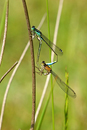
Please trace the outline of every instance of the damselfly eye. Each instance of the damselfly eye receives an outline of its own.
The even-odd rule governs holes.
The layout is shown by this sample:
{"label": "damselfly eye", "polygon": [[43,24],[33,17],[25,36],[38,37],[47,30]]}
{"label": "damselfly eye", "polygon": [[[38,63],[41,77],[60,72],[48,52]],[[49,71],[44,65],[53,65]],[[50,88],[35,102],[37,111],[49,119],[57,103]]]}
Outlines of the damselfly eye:
{"label": "damselfly eye", "polygon": [[45,61],[42,61],[42,63],[45,63]]}
{"label": "damselfly eye", "polygon": [[35,26],[32,26],[31,30],[34,31],[35,30]]}

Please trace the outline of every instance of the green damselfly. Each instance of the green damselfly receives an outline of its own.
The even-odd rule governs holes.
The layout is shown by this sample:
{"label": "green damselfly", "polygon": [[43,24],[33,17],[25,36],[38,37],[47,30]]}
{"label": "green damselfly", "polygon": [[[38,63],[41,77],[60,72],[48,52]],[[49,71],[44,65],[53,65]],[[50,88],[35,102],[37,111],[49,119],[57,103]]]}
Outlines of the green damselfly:
{"label": "green damselfly", "polygon": [[34,27],[36,26],[32,26],[31,30],[32,32],[32,36],[35,37],[36,36],[39,41],[39,45],[37,57],[37,64],[39,62],[39,58],[41,49],[42,41],[44,41],[51,49],[55,54],[57,57],[56,63],[58,60],[58,55],[62,55],[63,53],[63,51],[49,40],[49,39],[42,34],[43,33]]}

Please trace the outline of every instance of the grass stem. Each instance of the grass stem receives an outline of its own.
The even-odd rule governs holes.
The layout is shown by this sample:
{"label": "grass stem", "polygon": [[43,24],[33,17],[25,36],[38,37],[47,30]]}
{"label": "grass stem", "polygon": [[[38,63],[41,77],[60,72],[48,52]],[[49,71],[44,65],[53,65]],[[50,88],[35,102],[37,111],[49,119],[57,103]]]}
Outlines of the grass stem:
{"label": "grass stem", "polygon": [[[69,95],[65,94],[65,102],[64,109],[65,121],[65,130],[67,130],[68,124],[68,96]],[[69,76],[67,71],[67,69],[65,73],[66,81],[67,86],[69,81]],[[68,92],[68,89],[67,90]]]}
{"label": "grass stem", "polygon": [[[6,15],[5,18],[5,22],[4,33],[2,46],[0,56],[0,66],[1,64],[3,55],[6,41],[7,33],[8,25],[8,21],[9,7],[9,0],[7,0],[6,3],[6,4],[5,8],[6,12],[5,11],[3,15],[7,14]],[[0,38],[2,33],[4,22],[4,15],[3,18],[0,31]]]}
{"label": "grass stem", "polygon": [[32,38],[31,29],[30,23],[29,16],[27,8],[26,1],[24,0],[22,0],[25,14],[26,18],[27,25],[28,31],[30,42],[31,58],[32,68],[32,113],[31,126],[30,130],[34,130],[35,118],[35,110],[36,96],[36,85],[35,72],[35,66],[34,53],[33,42]]}
{"label": "grass stem", "polygon": [[[50,26],[49,17],[49,13],[48,0],[46,0],[47,12],[47,17],[48,29],[48,38],[50,41]],[[52,120],[53,126],[53,130],[55,130],[55,124],[54,121],[55,123],[54,118],[54,104],[53,91],[52,92]],[[53,87],[52,74],[51,77],[51,90]],[[50,63],[51,61],[51,49],[49,49],[50,55]]]}

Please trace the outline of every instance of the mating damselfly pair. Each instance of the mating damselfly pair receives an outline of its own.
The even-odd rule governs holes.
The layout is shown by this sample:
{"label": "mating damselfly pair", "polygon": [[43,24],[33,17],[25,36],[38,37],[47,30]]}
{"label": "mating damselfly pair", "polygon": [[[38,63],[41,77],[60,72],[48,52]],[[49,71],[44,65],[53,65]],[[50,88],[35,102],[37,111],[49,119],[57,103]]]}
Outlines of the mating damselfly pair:
{"label": "mating damselfly pair", "polygon": [[[55,45],[46,37],[42,34],[43,33],[34,27],[36,26],[32,26],[31,30],[32,32],[32,36],[35,37],[36,36],[39,41],[39,45],[37,57],[37,63],[38,65],[41,48],[42,42],[43,40],[50,48],[55,54],[57,56],[57,60],[51,63],[45,63],[45,61],[42,61],[41,66],[42,67],[35,67],[39,70],[38,71],[37,73],[41,75],[44,74],[42,75],[47,75],[51,73],[54,77],[57,83],[64,92],[70,96],[75,98],[76,97],[76,93],[66,84],[62,81],[56,73],[52,71],[52,69],[48,66],[51,65],[52,65],[58,61],[58,55],[62,55],[63,53],[63,52],[60,48]],[[46,70],[46,73],[43,71]]]}

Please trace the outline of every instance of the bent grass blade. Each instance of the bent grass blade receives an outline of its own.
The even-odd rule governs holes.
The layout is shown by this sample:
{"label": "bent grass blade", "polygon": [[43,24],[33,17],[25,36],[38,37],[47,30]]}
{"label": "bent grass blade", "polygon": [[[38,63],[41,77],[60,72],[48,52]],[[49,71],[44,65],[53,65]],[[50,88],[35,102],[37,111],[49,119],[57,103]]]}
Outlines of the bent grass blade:
{"label": "bent grass blade", "polygon": [[11,70],[18,64],[18,61],[16,61],[14,65],[4,74],[0,80],[0,84],[2,81]]}

